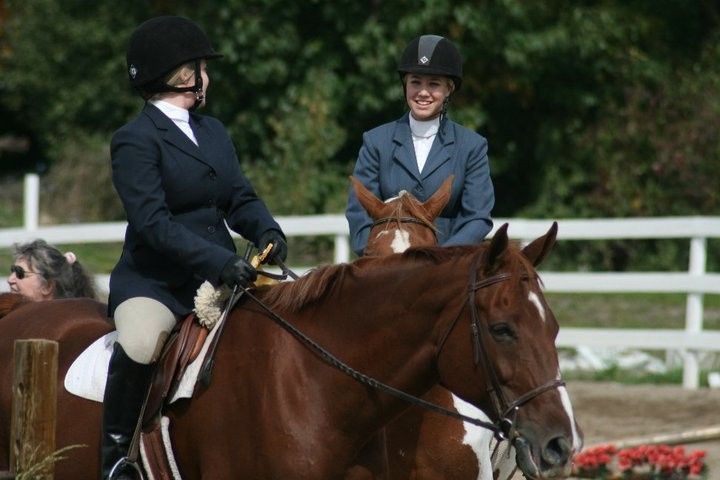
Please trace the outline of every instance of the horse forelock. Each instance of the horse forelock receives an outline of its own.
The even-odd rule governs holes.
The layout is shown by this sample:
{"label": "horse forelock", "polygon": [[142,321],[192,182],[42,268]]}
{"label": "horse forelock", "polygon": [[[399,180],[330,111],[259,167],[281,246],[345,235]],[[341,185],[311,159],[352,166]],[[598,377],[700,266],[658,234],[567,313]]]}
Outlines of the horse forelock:
{"label": "horse forelock", "polygon": [[436,229],[430,214],[424,206],[414,197],[410,194],[399,196],[397,200],[395,213],[398,217],[407,216],[417,218],[426,224],[434,230]]}

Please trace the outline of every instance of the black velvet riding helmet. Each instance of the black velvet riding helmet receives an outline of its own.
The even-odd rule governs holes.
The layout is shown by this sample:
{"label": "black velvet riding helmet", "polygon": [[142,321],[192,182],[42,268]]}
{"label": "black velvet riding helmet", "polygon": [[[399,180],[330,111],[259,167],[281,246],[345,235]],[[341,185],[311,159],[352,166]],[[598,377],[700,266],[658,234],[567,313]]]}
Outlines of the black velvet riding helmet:
{"label": "black velvet riding helmet", "polygon": [[408,73],[439,75],[450,77],[455,85],[455,90],[459,89],[462,82],[462,59],[460,53],[452,42],[444,37],[436,35],[422,35],[411,41],[402,53],[397,69],[401,79]]}

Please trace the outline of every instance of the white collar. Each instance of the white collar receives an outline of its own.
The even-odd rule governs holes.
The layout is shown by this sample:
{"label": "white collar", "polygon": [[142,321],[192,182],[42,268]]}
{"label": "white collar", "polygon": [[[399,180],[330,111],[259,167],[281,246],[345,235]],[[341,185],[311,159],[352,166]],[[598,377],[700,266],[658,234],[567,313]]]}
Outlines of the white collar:
{"label": "white collar", "polygon": [[175,122],[182,122],[189,123],[189,111],[183,108],[177,106],[168,102],[161,100],[150,100],[150,103],[157,107],[160,110],[169,118]]}
{"label": "white collar", "polygon": [[427,121],[422,121],[416,120],[410,113],[409,118],[410,127],[412,134],[415,138],[429,138],[435,136],[439,129],[440,120],[439,116]]}

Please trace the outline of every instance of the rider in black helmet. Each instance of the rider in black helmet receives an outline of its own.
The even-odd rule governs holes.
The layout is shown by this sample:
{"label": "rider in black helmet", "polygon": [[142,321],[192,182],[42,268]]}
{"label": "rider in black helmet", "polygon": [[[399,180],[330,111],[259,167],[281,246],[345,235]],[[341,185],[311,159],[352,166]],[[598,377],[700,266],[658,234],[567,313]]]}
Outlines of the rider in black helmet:
{"label": "rider in black helmet", "polygon": [[[490,213],[494,205],[494,193],[490,175],[486,138],[446,118],[449,102],[462,83],[462,59],[458,50],[449,39],[437,35],[422,35],[410,41],[401,55],[397,69],[401,79],[409,112],[396,121],[378,127],[365,133],[353,174],[377,197],[384,200],[397,196],[402,189],[424,202],[435,192],[449,175],[455,175],[450,201],[436,222],[438,243],[442,245],[474,244],[480,242],[493,228]],[[362,254],[367,244],[372,222],[350,187],[346,215],[349,224],[352,248],[358,255]]]}
{"label": "rider in black helmet", "polygon": [[436,35],[423,35],[416,38],[408,44],[403,53],[398,64],[398,72],[405,88],[405,75],[412,74],[438,75],[450,78],[454,85],[453,92],[459,90],[462,82],[462,58],[455,45],[446,38]]}
{"label": "rider in black helmet", "polygon": [[114,319],[118,335],[110,361],[104,399],[102,449],[102,479],[137,479],[137,469],[126,459],[155,362],[166,339],[178,320],[192,312],[195,292],[205,279],[215,285],[246,286],[257,277],[253,266],[235,253],[235,245],[226,225],[264,250],[270,244],[274,245],[267,259],[286,259],[287,249],[283,232],[240,169],[233,144],[221,122],[214,118],[193,112],[206,101],[210,78],[207,69],[207,60],[220,57],[201,28],[189,19],[175,16],[163,16],[149,20],[137,27],[130,39],[127,55],[129,80],[146,102],[139,116],[114,133],[111,144],[113,183],[123,203],[128,222],[123,251],[110,276],[109,313]]}
{"label": "rider in black helmet", "polygon": [[[215,52],[208,37],[198,25],[186,18],[173,16],[163,16],[151,19],[138,26],[131,36],[126,56],[130,84],[137,89],[145,99],[149,99],[152,95],[163,92],[193,92],[197,98],[194,108],[198,107],[204,99],[203,83],[200,66],[201,60],[221,58],[222,54]],[[192,62],[194,66],[194,85],[183,87],[168,85],[166,75],[185,62]]]}

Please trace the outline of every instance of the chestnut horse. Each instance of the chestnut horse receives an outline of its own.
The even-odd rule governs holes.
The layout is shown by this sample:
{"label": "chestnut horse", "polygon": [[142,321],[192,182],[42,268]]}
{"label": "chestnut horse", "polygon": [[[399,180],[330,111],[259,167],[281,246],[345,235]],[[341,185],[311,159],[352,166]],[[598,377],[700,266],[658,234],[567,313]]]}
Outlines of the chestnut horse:
{"label": "chestnut horse", "polygon": [[[380,438],[367,447],[381,452],[366,453],[366,468],[373,471],[375,475],[394,480],[431,480],[439,478],[450,480],[492,480],[496,478],[505,480],[511,477],[516,467],[513,448],[506,443],[498,446],[490,431],[469,423],[446,417],[414,405],[388,425]],[[357,198],[373,221],[364,256],[382,256],[402,252],[411,247],[437,245],[434,221],[448,202],[454,177],[450,175],[429,199],[422,203],[407,191],[401,191],[397,196],[382,202],[356,178],[350,176]],[[483,412],[453,395],[441,386],[435,386],[423,398],[446,408],[480,418],[489,420]],[[497,448],[492,460],[490,454]]]}
{"label": "chestnut horse", "polygon": [[[359,259],[353,263],[322,267],[298,280],[247,292],[230,315],[217,348],[212,380],[207,388],[198,388],[194,397],[168,405],[164,412],[170,419],[170,437],[183,479],[340,479],[364,443],[393,418],[408,408],[407,402],[377,388],[377,381],[417,397],[439,383],[466,401],[490,413],[494,426],[514,441],[521,470],[531,478],[556,478],[568,473],[573,452],[583,445],[559,371],[555,341],[559,326],[545,302],[535,268],[554,244],[557,226],[553,225],[549,232],[522,249],[509,242],[504,225],[489,243],[478,246],[414,249],[397,256]],[[22,305],[0,319],[0,425],[9,425],[12,345],[15,339],[43,337],[60,342],[57,446],[86,445],[66,452],[68,459],[56,463],[55,479],[97,478],[101,404],[68,395],[61,379],[71,360],[93,340],[110,329],[100,304],[85,300],[60,300]],[[340,357],[349,367],[376,379],[368,385],[340,370],[318,346]],[[0,469],[7,466],[8,436],[5,430],[0,437]]]}

